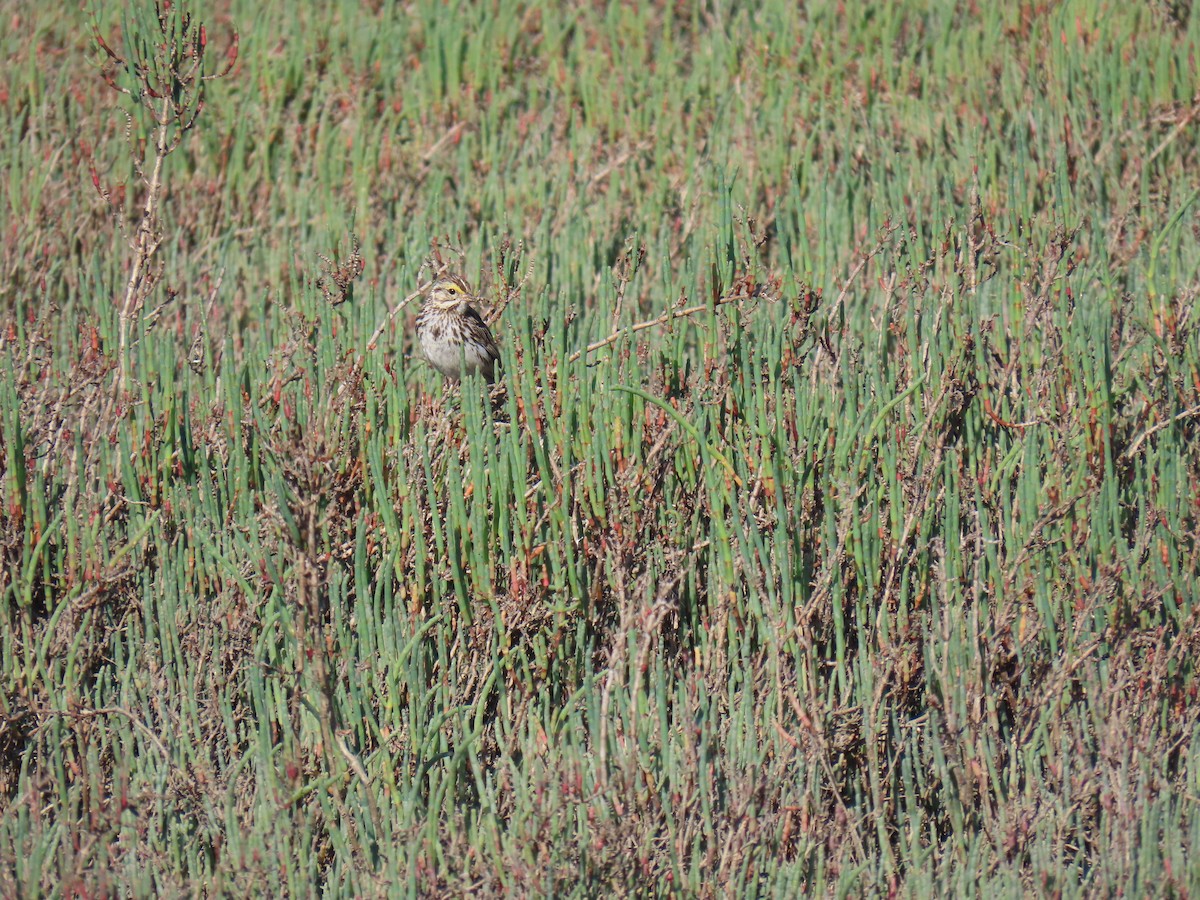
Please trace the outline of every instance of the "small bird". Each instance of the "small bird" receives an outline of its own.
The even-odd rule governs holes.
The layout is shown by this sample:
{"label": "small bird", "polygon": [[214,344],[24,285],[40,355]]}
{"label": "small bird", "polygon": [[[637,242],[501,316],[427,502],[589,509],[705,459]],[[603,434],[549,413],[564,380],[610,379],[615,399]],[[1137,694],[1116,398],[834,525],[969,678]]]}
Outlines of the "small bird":
{"label": "small bird", "polygon": [[467,374],[481,372],[489,384],[494,381],[495,369],[500,353],[492,334],[472,303],[478,300],[464,279],[456,275],[450,275],[439,280],[434,284],[417,317],[416,328],[422,352],[431,365],[451,381],[457,381]]}

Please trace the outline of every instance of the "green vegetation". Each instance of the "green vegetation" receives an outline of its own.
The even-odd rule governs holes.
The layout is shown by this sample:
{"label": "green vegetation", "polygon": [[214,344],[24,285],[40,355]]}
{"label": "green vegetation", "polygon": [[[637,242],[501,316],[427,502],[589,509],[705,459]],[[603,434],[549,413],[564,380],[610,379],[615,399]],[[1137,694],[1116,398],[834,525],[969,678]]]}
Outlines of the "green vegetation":
{"label": "green vegetation", "polygon": [[[0,2],[0,154],[8,170],[0,182],[0,893],[5,896],[620,895],[1196,896],[1199,892],[1200,403],[1198,18],[1187,3],[611,3],[230,3],[181,14],[139,5],[64,12],[32,3]],[[387,315],[445,262],[497,304],[503,392],[470,379],[456,391],[411,354],[414,303]]]}

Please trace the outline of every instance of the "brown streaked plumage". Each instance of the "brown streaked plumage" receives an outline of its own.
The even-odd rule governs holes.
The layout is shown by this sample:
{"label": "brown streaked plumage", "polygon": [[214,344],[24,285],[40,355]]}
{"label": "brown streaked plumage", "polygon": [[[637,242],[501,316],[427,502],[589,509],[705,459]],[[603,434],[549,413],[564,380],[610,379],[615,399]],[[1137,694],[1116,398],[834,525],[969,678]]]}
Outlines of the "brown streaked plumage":
{"label": "brown streaked plumage", "polygon": [[477,299],[464,279],[455,274],[440,279],[434,284],[417,317],[416,330],[422,352],[431,365],[450,380],[457,381],[467,374],[481,372],[489,384],[494,381],[495,365],[499,358],[499,350],[488,327],[472,304]]}

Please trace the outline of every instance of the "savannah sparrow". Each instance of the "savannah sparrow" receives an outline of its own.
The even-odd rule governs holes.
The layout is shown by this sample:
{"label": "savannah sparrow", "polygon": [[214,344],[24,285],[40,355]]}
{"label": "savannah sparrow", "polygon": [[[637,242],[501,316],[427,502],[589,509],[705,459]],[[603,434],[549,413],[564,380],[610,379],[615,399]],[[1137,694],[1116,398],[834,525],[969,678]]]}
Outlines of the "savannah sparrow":
{"label": "savannah sparrow", "polygon": [[434,368],[453,381],[473,372],[481,372],[489,383],[493,382],[499,350],[487,326],[472,304],[476,299],[466,281],[457,275],[451,275],[437,281],[433,286],[417,317],[416,328],[422,352]]}

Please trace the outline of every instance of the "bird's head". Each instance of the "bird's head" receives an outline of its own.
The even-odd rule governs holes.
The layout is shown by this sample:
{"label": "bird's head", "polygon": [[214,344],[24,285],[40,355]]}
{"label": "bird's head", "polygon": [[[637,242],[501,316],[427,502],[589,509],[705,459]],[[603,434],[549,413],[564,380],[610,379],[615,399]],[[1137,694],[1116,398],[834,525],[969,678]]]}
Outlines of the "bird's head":
{"label": "bird's head", "polygon": [[447,311],[452,310],[464,303],[468,303],[476,299],[466,281],[458,275],[450,275],[440,279],[435,283],[430,291],[426,304],[432,308]]}

